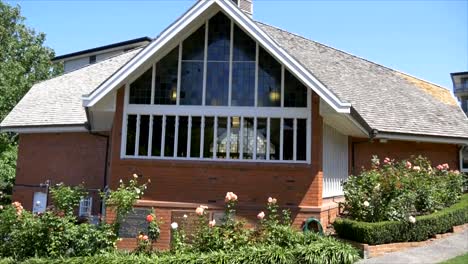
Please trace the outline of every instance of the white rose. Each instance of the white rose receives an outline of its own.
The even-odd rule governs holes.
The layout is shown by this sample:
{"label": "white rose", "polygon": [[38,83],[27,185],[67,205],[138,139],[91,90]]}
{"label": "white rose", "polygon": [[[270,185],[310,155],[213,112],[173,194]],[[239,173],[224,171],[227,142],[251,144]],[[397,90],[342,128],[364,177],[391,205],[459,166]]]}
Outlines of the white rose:
{"label": "white rose", "polygon": [[409,216],[408,221],[413,224],[416,222],[416,218],[412,216]]}
{"label": "white rose", "polygon": [[369,207],[370,203],[367,201],[366,201],[362,204],[366,207]]}
{"label": "white rose", "polygon": [[184,219],[187,219],[188,217],[185,213],[183,216]]}
{"label": "white rose", "polygon": [[175,222],[174,221],[171,225],[171,228],[175,230],[176,229],[178,228],[178,224]]}

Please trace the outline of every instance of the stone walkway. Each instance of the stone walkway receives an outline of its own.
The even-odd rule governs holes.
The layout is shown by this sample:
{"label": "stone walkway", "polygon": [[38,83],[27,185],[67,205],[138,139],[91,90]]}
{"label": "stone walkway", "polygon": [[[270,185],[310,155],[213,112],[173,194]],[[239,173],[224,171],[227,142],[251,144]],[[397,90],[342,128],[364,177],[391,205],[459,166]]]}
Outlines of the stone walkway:
{"label": "stone walkway", "polygon": [[359,264],[396,264],[419,263],[423,264],[430,263],[438,263],[452,258],[461,255],[468,253],[468,229],[463,232],[434,242],[429,245],[410,249],[398,252],[388,253],[378,257],[362,260],[357,263]]}

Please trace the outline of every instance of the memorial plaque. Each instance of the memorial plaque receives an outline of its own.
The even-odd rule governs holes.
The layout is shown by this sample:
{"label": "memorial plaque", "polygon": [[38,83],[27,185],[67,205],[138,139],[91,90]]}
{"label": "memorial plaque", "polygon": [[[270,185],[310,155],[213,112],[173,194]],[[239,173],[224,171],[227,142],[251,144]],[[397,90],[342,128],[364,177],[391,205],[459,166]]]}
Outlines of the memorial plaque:
{"label": "memorial plaque", "polygon": [[146,220],[146,216],[151,213],[151,209],[141,208],[134,208],[123,220],[120,227],[119,233],[119,237],[124,238],[135,238],[141,232],[147,234],[148,230],[148,224]]}

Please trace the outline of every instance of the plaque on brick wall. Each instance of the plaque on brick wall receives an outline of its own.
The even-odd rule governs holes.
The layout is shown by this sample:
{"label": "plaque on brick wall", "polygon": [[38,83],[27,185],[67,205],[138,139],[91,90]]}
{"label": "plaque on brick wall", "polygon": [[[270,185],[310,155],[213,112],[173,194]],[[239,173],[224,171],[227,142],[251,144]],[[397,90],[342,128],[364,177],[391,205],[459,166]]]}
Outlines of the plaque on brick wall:
{"label": "plaque on brick wall", "polygon": [[139,208],[134,208],[134,210],[129,213],[122,221],[119,232],[119,237],[124,238],[134,238],[141,232],[148,233],[148,224],[146,220],[146,216],[151,213],[151,209]]}

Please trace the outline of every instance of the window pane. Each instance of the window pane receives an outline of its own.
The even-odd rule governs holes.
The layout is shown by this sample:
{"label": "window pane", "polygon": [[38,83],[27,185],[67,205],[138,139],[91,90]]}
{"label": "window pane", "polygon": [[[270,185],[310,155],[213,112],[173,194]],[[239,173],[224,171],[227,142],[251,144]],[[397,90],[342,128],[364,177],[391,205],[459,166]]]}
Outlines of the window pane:
{"label": "window pane", "polygon": [[126,146],[126,155],[131,155],[132,157],[135,153],[136,130],[137,119],[137,115],[128,115],[127,123],[127,127]]}
{"label": "window pane", "polygon": [[204,132],[204,146],[203,150],[204,154],[203,157],[206,158],[212,158],[213,156],[213,146],[214,126],[214,117],[205,117]]}
{"label": "window pane", "polygon": [[148,154],[148,150],[149,124],[149,115],[141,115],[140,118],[140,125],[139,146],[138,155],[141,156],[147,156]]}
{"label": "window pane", "polygon": [[284,102],[284,107],[307,107],[307,88],[293,75],[289,71],[285,71],[285,76],[284,97],[285,95]]}
{"label": "window pane", "polygon": [[283,141],[284,139],[283,146],[283,160],[293,160],[294,136],[294,120],[292,119],[284,119],[283,134]]}
{"label": "window pane", "polygon": [[236,61],[246,61],[255,62],[256,49],[256,45],[255,41],[236,25],[234,27],[234,39],[233,56],[233,60]]}
{"label": "window pane", "polygon": [[296,156],[297,160],[305,161],[307,158],[307,146],[308,148],[307,141],[307,124],[306,119],[298,119],[297,122],[297,152]]}
{"label": "window pane", "polygon": [[155,96],[154,103],[157,104],[166,104],[164,105],[176,104],[177,94],[178,65],[178,57],[179,49],[178,47],[174,49],[167,55],[156,64],[155,92]]}
{"label": "window pane", "polygon": [[252,118],[244,118],[243,131],[243,159],[253,159],[253,154],[255,146],[254,127],[254,119]]}
{"label": "window pane", "polygon": [[204,25],[201,27],[183,42],[183,52],[182,59],[185,60],[198,60],[202,61],[204,58],[205,35],[205,27]]}
{"label": "window pane", "polygon": [[201,117],[192,117],[191,136],[191,142],[190,153],[191,151],[190,157],[197,158],[201,157],[200,156],[200,143],[201,137],[200,139],[201,131]]}
{"label": "window pane", "polygon": [[230,35],[231,21],[223,13],[219,12],[218,14],[213,17],[209,20],[208,35],[208,61],[228,61],[230,56]]}
{"label": "window pane", "polygon": [[468,169],[468,148],[465,148],[462,153],[462,168],[460,169]]}
{"label": "window pane", "polygon": [[280,139],[281,123],[279,118],[273,118],[271,119],[270,120],[270,160],[280,160]]}
{"label": "window pane", "polygon": [[258,84],[258,106],[281,106],[281,65],[267,52],[262,48],[260,48],[259,53],[259,61]]}
{"label": "window pane", "polygon": [[151,104],[151,92],[152,72],[152,68],[148,70],[142,75],[132,83],[130,85],[130,92],[129,103],[132,104]]}
{"label": "window pane", "polygon": [[225,117],[218,117],[218,120],[217,125],[218,123],[217,132],[217,158],[221,158],[225,159],[227,154],[227,144],[228,140],[227,127],[227,118]]}
{"label": "window pane", "polygon": [[206,95],[206,105],[219,106],[228,106],[229,81],[229,62],[208,62],[207,67],[207,72]]}
{"label": "window pane", "polygon": [[261,160],[265,160],[266,159],[267,139],[267,119],[263,118],[258,118],[257,121],[257,159]]}
{"label": "window pane", "polygon": [[187,146],[188,126],[188,117],[184,116],[179,116],[178,131],[178,136],[177,153],[177,157],[187,157]]}
{"label": "window pane", "polygon": [[166,157],[173,157],[174,155],[174,146],[175,126],[175,116],[166,116],[165,136],[165,140],[164,155]]}
{"label": "window pane", "polygon": [[151,155],[154,156],[161,156],[161,147],[162,127],[162,116],[153,116],[153,120],[152,143],[152,151]]}
{"label": "window pane", "polygon": [[239,159],[240,157],[240,117],[231,117],[231,124],[230,133],[231,131],[230,138],[230,158],[233,159]]}
{"label": "window pane", "polygon": [[232,106],[254,106],[255,90],[255,62],[233,62],[232,77]]}
{"label": "window pane", "polygon": [[182,105],[202,105],[203,81],[203,70],[204,66],[203,62],[187,62],[183,61],[182,64],[181,74],[180,103]]}

